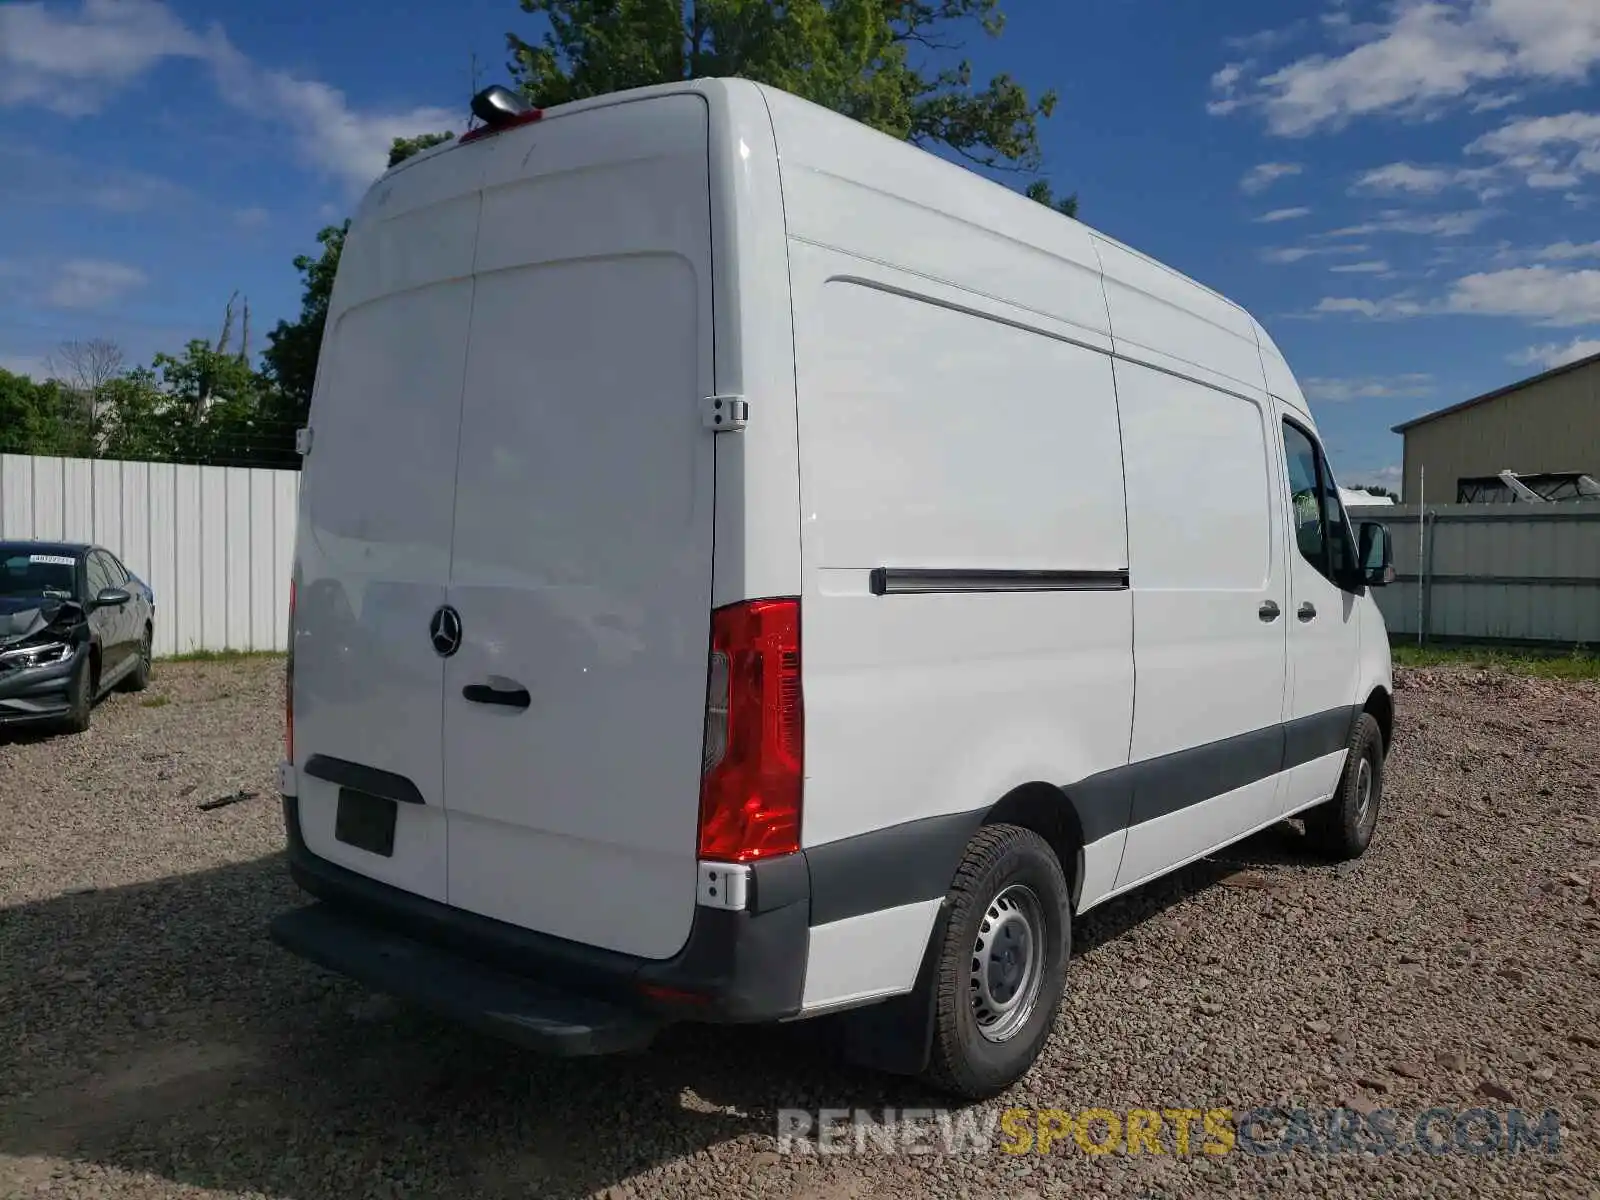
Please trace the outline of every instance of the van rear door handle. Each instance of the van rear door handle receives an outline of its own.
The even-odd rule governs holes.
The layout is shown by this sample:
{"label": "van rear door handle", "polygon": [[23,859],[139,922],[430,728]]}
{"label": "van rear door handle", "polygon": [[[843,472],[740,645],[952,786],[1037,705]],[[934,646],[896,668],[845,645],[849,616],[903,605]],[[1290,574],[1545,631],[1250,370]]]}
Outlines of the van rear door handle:
{"label": "van rear door handle", "polygon": [[1258,610],[1258,615],[1263,622],[1271,622],[1276,620],[1280,614],[1280,609],[1276,602],[1268,600],[1261,604]]}
{"label": "van rear door handle", "polygon": [[486,684],[471,684],[463,688],[463,697],[471,702],[504,706],[521,709],[527,708],[531,702],[531,695],[526,688],[514,685],[506,688],[499,688]]}
{"label": "van rear door handle", "polygon": [[1298,611],[1298,619],[1303,622],[1308,622],[1316,617],[1316,609],[1309,601],[1302,603]]}

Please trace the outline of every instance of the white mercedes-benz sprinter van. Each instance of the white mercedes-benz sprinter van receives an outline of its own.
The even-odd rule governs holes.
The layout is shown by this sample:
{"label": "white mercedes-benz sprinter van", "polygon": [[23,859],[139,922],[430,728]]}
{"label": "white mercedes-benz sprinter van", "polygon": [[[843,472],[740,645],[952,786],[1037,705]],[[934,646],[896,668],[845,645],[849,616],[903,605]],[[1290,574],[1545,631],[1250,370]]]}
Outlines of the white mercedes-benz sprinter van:
{"label": "white mercedes-benz sprinter van", "polygon": [[1387,632],[1369,589],[1394,577],[1383,526],[1351,527],[1300,388],[1263,327],[1225,298],[1030,199],[820,107],[745,80],[705,80],[608,95],[539,112],[492,88],[474,103],[486,124],[385,173],[361,203],[338,268],[304,452],[292,605],[287,755],[280,771],[292,873],[317,901],[274,920],[277,943],[318,964],[551,1054],[641,1049],[666,1022],[770,1022],[838,1013],[855,1061],[920,1076],[960,1097],[993,1096],[1027,1071],[1057,1020],[1076,914],[1296,814],[1322,852],[1358,856],[1374,834],[1394,713]]}

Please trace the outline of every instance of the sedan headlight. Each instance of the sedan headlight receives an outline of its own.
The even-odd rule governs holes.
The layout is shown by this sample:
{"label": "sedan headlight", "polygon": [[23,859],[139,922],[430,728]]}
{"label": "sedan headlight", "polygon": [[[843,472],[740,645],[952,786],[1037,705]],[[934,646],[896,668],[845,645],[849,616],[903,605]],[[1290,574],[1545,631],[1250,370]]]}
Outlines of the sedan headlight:
{"label": "sedan headlight", "polygon": [[26,669],[59,663],[69,657],[72,649],[67,643],[53,642],[21,648],[0,651],[0,667],[15,669]]}

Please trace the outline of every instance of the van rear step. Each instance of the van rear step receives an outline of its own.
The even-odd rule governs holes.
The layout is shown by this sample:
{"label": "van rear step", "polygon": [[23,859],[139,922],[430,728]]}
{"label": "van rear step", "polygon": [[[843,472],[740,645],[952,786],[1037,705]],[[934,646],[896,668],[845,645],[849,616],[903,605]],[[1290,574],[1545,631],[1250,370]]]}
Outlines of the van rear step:
{"label": "van rear step", "polygon": [[318,965],[347,976],[375,990],[408,1000],[496,1037],[554,1056],[600,1055],[645,1048],[661,1026],[654,1018],[607,1002],[564,992],[506,973],[374,925],[320,902],[281,914],[269,926],[276,944]]}

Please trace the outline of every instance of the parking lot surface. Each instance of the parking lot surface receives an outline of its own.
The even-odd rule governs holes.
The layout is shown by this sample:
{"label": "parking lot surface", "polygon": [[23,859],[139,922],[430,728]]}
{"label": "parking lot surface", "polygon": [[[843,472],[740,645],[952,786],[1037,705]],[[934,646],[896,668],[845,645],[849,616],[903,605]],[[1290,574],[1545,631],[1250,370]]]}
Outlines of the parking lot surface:
{"label": "parking lot surface", "polygon": [[[915,1086],[842,1065],[824,1027],[672,1031],[641,1057],[561,1062],[541,1059],[441,1023],[294,960],[266,940],[269,917],[303,899],[286,876],[272,770],[281,746],[282,660],[158,664],[150,692],[108,700],[83,737],[0,737],[0,1196],[163,1197],[775,1196],[824,1200],[910,1196],[1500,1195],[1597,1196],[1600,1161],[1600,687],[1446,667],[1399,673],[1397,736],[1376,843],[1361,862],[1340,869],[1306,858],[1289,823],[1090,914],[1079,924],[1066,1004],[1042,1062],[1009,1096],[954,1116],[913,1118],[916,1143],[880,1129],[856,1152],[818,1154],[815,1140],[781,1144],[778,1123],[825,1108],[883,1113],[943,1103]],[[1332,1107],[1395,1122],[1393,1143],[1289,1145],[1271,1120],[1204,1149],[1200,1122],[1183,1152],[1170,1115],[1158,1136],[1093,1154],[1135,1110],[1251,1113],[1266,1106],[1303,1110],[1312,1127]],[[1504,1144],[1511,1110],[1543,1134],[1514,1154]],[[1429,1109],[1433,1143],[1405,1151]],[[966,1128],[951,1155],[939,1131]],[[1039,1125],[1062,1134],[1039,1154]]]}

